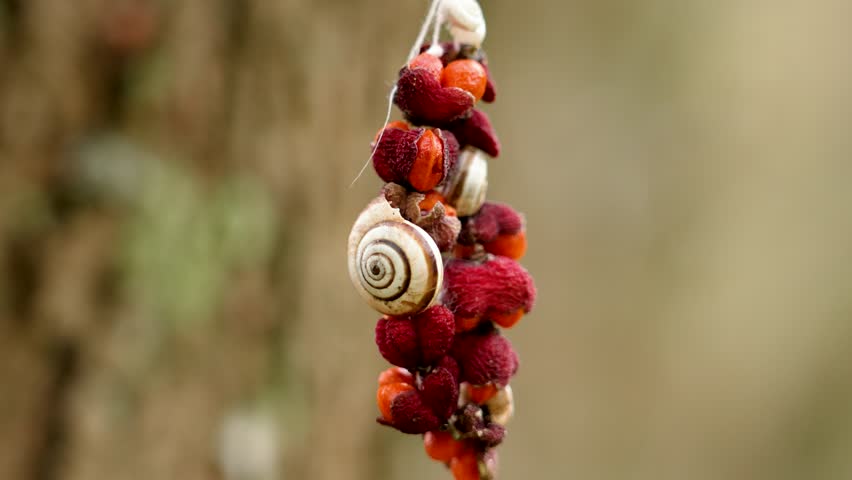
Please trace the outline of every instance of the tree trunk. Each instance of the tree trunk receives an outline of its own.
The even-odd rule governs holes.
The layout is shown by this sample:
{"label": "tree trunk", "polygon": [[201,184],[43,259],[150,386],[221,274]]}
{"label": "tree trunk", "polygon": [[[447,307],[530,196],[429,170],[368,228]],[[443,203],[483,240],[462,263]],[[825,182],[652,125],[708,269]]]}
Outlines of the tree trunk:
{"label": "tree trunk", "polygon": [[380,122],[384,90],[408,44],[421,5],[407,2],[412,25],[401,24],[378,7],[382,2],[298,2],[118,1],[13,0],[0,2],[0,369],[0,446],[0,479],[177,478],[362,478],[376,466],[364,462],[374,444],[372,390],[379,364],[369,337],[370,320],[349,317],[352,294],[343,270],[345,236],[358,206],[341,201],[345,195],[367,199],[378,185],[370,179],[351,192],[346,186],[368,154],[366,143]]}

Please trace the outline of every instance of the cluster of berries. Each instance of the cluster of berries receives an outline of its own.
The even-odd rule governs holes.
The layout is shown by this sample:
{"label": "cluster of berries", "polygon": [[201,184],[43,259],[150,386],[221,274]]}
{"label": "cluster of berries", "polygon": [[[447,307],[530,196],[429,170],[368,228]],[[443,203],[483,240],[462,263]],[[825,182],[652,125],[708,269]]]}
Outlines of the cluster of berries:
{"label": "cluster of berries", "polygon": [[420,54],[401,70],[394,101],[408,120],[389,123],[374,139],[373,166],[386,183],[380,196],[360,217],[350,237],[350,273],[358,290],[383,316],[375,327],[375,341],[382,356],[394,366],[379,375],[377,397],[381,423],[408,434],[422,434],[427,455],[447,464],[457,480],[495,479],[497,466],[496,446],[501,444],[514,409],[510,379],[518,369],[517,353],[498,327],[511,328],[532,309],[536,293],[532,278],[518,262],[527,247],[524,218],[506,204],[485,201],[487,157],[497,157],[501,148],[487,115],[474,107],[477,101],[493,102],[496,94],[483,51],[472,46],[449,43],[423,47]]}

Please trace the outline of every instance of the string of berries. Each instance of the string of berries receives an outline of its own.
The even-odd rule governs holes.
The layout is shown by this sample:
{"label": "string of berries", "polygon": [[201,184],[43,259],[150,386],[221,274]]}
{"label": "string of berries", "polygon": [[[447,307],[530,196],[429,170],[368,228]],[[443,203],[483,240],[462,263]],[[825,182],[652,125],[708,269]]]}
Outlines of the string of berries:
{"label": "string of berries", "polygon": [[348,248],[350,277],[361,296],[383,316],[375,326],[375,340],[381,355],[394,366],[379,374],[377,396],[379,423],[409,434],[422,434],[427,455],[447,465],[457,480],[494,479],[497,472],[497,447],[502,441],[515,408],[509,379],[518,371],[518,356],[499,328],[511,328],[533,307],[536,291],[532,278],[518,262],[527,248],[524,218],[508,205],[486,201],[488,159],[498,157],[501,147],[487,115],[474,107],[480,99],[488,104],[496,99],[496,90],[481,43],[486,28],[478,4],[472,0],[442,1],[439,18],[449,24],[454,42],[422,46],[419,54],[400,70],[394,100],[406,119],[389,123],[373,139],[373,167],[386,184],[357,219],[350,234]]}

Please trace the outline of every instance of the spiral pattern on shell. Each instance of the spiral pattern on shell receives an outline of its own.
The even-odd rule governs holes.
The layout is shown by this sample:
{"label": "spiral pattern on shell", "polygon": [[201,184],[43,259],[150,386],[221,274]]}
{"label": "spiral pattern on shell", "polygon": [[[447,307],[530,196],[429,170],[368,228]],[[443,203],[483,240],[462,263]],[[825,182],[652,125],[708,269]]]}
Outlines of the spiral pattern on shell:
{"label": "spiral pattern on shell", "polygon": [[371,307],[384,314],[397,315],[417,313],[431,305],[439,294],[443,280],[443,264],[440,252],[434,240],[421,228],[403,218],[398,209],[393,208],[384,197],[380,196],[370,203],[358,218],[349,236],[349,273],[354,286]]}

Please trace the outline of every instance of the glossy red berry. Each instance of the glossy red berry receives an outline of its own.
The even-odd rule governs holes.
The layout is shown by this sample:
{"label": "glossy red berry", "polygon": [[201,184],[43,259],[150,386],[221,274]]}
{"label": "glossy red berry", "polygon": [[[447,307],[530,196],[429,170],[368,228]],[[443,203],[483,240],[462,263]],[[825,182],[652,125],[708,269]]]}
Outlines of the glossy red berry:
{"label": "glossy red berry", "polygon": [[479,464],[476,451],[472,449],[466,449],[450,461],[450,468],[455,480],[480,480]]}
{"label": "glossy red berry", "polygon": [[451,433],[447,431],[429,431],[424,436],[424,448],[428,456],[436,461],[445,462],[450,462],[453,458],[457,456],[462,452],[464,445],[462,441],[455,439]]}

